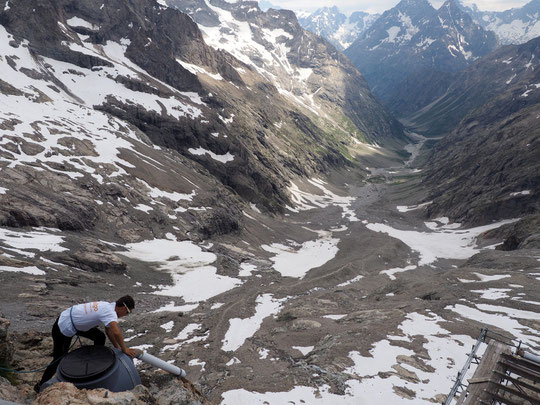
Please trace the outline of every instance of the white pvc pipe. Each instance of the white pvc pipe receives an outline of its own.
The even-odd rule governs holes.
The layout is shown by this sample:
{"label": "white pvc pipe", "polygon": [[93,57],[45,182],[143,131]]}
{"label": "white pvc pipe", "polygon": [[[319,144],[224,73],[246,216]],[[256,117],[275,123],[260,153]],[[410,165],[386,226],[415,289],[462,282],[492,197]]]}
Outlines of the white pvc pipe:
{"label": "white pvc pipe", "polygon": [[154,356],[149,354],[145,351],[137,356],[138,359],[158,368],[162,369],[172,374],[182,377],[186,377],[186,372],[182,369],[178,367],[164,361]]}
{"label": "white pvc pipe", "polygon": [[534,362],[540,364],[540,356],[536,355],[532,353],[527,352],[523,352],[523,356],[524,358]]}

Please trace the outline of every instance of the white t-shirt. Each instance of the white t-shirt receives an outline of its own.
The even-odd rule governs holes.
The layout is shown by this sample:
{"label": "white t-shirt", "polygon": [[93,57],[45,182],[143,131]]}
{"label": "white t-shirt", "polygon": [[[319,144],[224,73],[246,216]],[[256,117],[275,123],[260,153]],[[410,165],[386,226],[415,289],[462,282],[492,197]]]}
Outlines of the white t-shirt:
{"label": "white t-shirt", "polygon": [[[79,304],[65,310],[61,314],[58,322],[59,328],[62,334],[68,337],[74,336],[79,331],[87,331],[92,328],[101,325],[107,326],[112,322],[118,322],[118,317],[115,311],[115,302],[112,303],[101,301]],[[71,308],[73,309],[70,316]]]}

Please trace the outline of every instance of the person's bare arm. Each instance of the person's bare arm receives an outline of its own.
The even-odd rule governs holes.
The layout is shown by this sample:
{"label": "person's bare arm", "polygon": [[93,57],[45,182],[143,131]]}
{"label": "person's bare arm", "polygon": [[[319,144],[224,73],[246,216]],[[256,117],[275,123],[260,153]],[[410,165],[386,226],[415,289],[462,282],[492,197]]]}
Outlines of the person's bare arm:
{"label": "person's bare arm", "polygon": [[128,348],[125,343],[123,337],[122,333],[119,327],[117,322],[110,322],[106,328],[105,326],[106,333],[114,347],[115,347],[131,357],[135,357],[137,354],[136,350]]}
{"label": "person's bare arm", "polygon": [[107,335],[107,336],[115,348],[116,348],[121,350],[121,346],[119,344],[116,339],[116,337],[113,333],[113,331],[110,326],[112,325],[109,325],[109,327],[105,327],[105,331]]}

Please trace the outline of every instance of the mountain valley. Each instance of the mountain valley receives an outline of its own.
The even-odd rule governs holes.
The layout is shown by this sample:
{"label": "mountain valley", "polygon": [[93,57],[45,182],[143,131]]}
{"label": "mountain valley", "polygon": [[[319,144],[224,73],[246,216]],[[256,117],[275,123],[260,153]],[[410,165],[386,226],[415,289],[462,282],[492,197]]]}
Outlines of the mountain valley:
{"label": "mountain valley", "polygon": [[[402,87],[407,81],[418,82],[418,78],[427,76],[433,72],[448,74],[459,71],[496,48],[497,40],[493,33],[484,30],[473,22],[471,17],[460,8],[455,0],[448,0],[436,11],[427,0],[402,0],[398,5],[387,11],[358,39],[344,52],[365,76],[373,92],[385,103],[389,103],[394,97],[394,92]],[[393,111],[399,116],[400,111]]]}
{"label": "mountain valley", "polygon": [[[113,404],[370,404],[427,404],[443,402],[483,327],[540,352],[540,205],[539,104],[540,90],[538,39],[498,48],[496,36],[475,23],[454,0],[436,10],[423,0],[405,0],[372,23],[346,51],[351,61],[329,42],[303,28],[292,11],[271,9],[265,12],[253,1],[185,0],[8,0],[0,14],[0,278],[6,287],[0,298],[0,366],[29,370],[48,365],[52,343],[49,330],[61,310],[78,303],[132,294],[136,302],[134,313],[119,321],[126,343],[187,370],[188,383],[136,361],[144,385],[121,397],[55,385],[37,396],[32,389],[37,374],[7,374],[17,385],[0,376],[0,399],[21,403],[101,403],[103,394]],[[372,72],[358,71],[352,62],[379,64]],[[432,85],[414,86],[420,76],[433,78]],[[404,73],[394,77],[397,65]]]}

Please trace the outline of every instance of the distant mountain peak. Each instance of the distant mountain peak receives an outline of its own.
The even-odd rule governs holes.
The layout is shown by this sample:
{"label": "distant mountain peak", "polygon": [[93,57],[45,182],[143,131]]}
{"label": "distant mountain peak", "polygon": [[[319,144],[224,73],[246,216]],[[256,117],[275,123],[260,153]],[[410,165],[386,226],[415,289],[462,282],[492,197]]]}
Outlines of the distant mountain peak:
{"label": "distant mountain peak", "polygon": [[365,76],[373,91],[384,101],[390,102],[395,91],[412,76],[422,77],[422,72],[437,71],[449,73],[459,71],[476,59],[494,49],[497,44],[494,34],[486,32],[473,22],[470,16],[463,12],[455,0],[448,0],[436,11],[427,0],[403,0],[393,8],[387,11],[355,42],[345,52]]}
{"label": "distant mountain peak", "polygon": [[427,0],[401,0],[395,7],[396,9],[401,10],[408,8],[428,8],[433,9],[433,7],[429,1]]}
{"label": "distant mountain peak", "polygon": [[297,14],[299,23],[307,30],[323,37],[340,50],[344,50],[354,42],[379,16],[378,14],[371,14],[361,11],[354,12],[348,17],[340,11],[336,5],[331,7],[323,7],[308,15]]}
{"label": "distant mountain peak", "polygon": [[472,17],[461,8],[457,0],[446,0],[441,6],[438,10],[438,15],[453,18],[465,18],[472,23]]}
{"label": "distant mountain peak", "polygon": [[468,5],[461,1],[457,3],[459,8],[469,14],[475,23],[479,25],[485,30],[492,31],[496,34],[501,44],[505,45],[510,44],[517,44],[524,43],[536,37],[540,36],[540,0],[532,0],[520,8],[514,8],[500,12],[479,10],[475,4]]}

